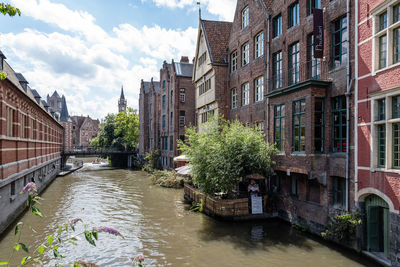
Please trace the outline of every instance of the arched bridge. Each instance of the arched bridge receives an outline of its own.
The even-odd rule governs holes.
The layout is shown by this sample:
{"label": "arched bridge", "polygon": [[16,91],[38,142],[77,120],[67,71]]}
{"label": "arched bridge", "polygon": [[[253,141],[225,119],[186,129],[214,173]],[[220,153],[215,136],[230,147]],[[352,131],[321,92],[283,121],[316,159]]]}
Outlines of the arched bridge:
{"label": "arched bridge", "polygon": [[80,147],[74,146],[76,147],[63,147],[61,152],[62,156],[63,166],[65,166],[67,159],[71,156],[83,157],[98,156],[109,156],[111,160],[111,165],[118,167],[132,167],[133,163],[136,159],[137,151],[135,150],[128,150],[106,149],[100,149],[95,147],[89,146],[78,146]]}

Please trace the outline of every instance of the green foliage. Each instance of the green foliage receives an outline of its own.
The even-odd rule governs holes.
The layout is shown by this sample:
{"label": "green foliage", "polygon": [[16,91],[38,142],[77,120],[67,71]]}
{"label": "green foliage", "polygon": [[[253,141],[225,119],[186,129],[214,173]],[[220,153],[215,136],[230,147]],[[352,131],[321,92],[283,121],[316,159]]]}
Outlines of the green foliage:
{"label": "green foliage", "polygon": [[132,108],[128,107],[125,111],[118,113],[115,118],[115,126],[116,124],[115,133],[116,136],[122,136],[124,143],[128,146],[132,148],[136,147],[138,143],[139,133],[139,117],[137,111]]}
{"label": "green foliage", "polygon": [[259,130],[242,125],[239,121],[229,122],[221,119],[216,116],[206,123],[201,125],[201,129],[197,133],[196,128],[192,127],[186,129],[186,142],[179,141],[179,148],[188,158],[192,167],[193,182],[204,192],[211,195],[218,192],[230,193],[247,175],[257,173],[265,176],[269,176],[273,163],[271,156],[277,151],[273,146],[268,144],[264,139],[264,135]]}
{"label": "green foliage", "polygon": [[346,241],[350,241],[356,237],[357,229],[362,223],[360,214],[356,213],[351,213],[353,214],[349,214],[337,215],[331,219],[330,217],[330,222],[327,227],[326,231],[321,233],[321,236],[327,239],[341,242]]}
{"label": "green foliage", "polygon": [[8,16],[12,17],[18,14],[20,17],[21,13],[19,9],[12,6],[10,4],[0,3],[0,13],[2,13],[4,15],[10,15]]}
{"label": "green foliage", "polygon": [[197,212],[201,212],[199,213],[203,212],[204,208],[204,199],[203,197],[200,201],[200,203],[195,201],[193,201],[191,207],[190,206],[190,211]]}
{"label": "green foliage", "polygon": [[174,188],[178,189],[179,188],[183,188],[184,182],[185,182],[185,178],[180,176],[174,171],[158,170],[154,170],[152,174],[151,175],[152,182],[157,185],[168,188]]}
{"label": "green foliage", "polygon": [[145,158],[146,162],[146,163],[142,169],[142,170],[147,172],[149,173],[153,173],[155,169],[156,170],[162,169],[159,162],[160,152],[157,150],[154,151],[149,153],[147,153]]}
{"label": "green foliage", "polygon": [[0,72],[0,80],[5,80],[6,78],[6,74],[5,74],[2,72]]}

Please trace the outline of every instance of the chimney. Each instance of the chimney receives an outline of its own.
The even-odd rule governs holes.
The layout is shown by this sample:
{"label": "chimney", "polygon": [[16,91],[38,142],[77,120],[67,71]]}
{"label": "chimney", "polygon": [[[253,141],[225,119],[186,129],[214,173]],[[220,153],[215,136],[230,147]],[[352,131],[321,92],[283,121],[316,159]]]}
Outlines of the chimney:
{"label": "chimney", "polygon": [[3,54],[1,50],[0,51],[0,70],[3,70],[3,67],[4,61],[6,58],[4,54]]}
{"label": "chimney", "polygon": [[189,58],[186,56],[182,56],[180,62],[181,63],[189,63]]}

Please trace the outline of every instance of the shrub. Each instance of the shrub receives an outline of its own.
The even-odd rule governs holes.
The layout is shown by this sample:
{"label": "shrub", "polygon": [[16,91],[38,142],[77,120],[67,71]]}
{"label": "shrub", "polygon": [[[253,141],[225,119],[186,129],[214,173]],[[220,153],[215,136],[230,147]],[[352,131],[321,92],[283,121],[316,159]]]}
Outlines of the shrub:
{"label": "shrub", "polygon": [[356,237],[357,230],[358,226],[362,224],[361,216],[357,213],[352,213],[354,214],[349,214],[337,215],[331,218],[330,217],[330,222],[327,227],[326,231],[321,233],[322,237],[327,239],[341,242],[346,241],[346,242],[350,241]]}
{"label": "shrub", "polygon": [[197,132],[195,127],[187,128],[185,142],[179,141],[179,148],[183,154],[187,156],[192,168],[193,181],[201,190],[207,194],[212,195],[217,192],[230,193],[247,175],[257,173],[267,177],[270,174],[273,163],[271,156],[276,150],[273,145],[269,145],[265,140],[264,134],[257,129],[244,126],[238,121],[228,122],[216,116],[208,122],[201,125],[201,129]]}
{"label": "shrub", "polygon": [[151,174],[152,183],[157,185],[168,188],[174,188],[179,189],[177,188],[182,188],[184,184],[185,178],[184,178],[180,176],[174,171],[170,171],[162,170],[164,171],[156,170]]}
{"label": "shrub", "polygon": [[159,163],[160,152],[157,150],[154,151],[146,154],[145,161],[146,159],[146,163],[143,167],[142,170],[147,172],[149,173],[153,173],[154,170],[160,170],[161,168],[160,164]]}

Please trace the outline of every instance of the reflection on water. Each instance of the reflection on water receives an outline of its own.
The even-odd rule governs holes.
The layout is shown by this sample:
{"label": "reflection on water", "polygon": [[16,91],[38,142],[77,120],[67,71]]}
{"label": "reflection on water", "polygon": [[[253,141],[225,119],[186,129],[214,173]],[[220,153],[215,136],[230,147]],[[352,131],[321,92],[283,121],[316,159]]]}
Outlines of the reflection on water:
{"label": "reflection on water", "polygon": [[[67,176],[58,178],[43,194],[43,200],[40,207],[46,218],[37,218],[27,213],[22,219],[32,225],[39,233],[34,236],[27,229],[23,229],[23,242],[30,244],[32,248],[37,247],[46,236],[54,232],[57,226],[79,216],[85,224],[78,224],[77,231],[96,226],[110,226],[116,228],[124,235],[125,239],[101,233],[96,247],[92,247],[82,239],[77,246],[69,244],[60,249],[67,262],[76,259],[85,259],[104,266],[131,266],[130,258],[140,254],[145,254],[147,266],[314,266],[373,266],[365,260],[355,255],[329,247],[314,238],[300,233],[281,221],[263,222],[220,222],[201,214],[190,212],[183,202],[183,191],[157,187],[152,185],[145,173],[126,170],[114,170],[96,165],[86,164],[84,168],[77,172]],[[8,259],[14,239],[13,233],[9,232],[0,242],[0,262]],[[48,264],[57,264],[55,260]]]}

